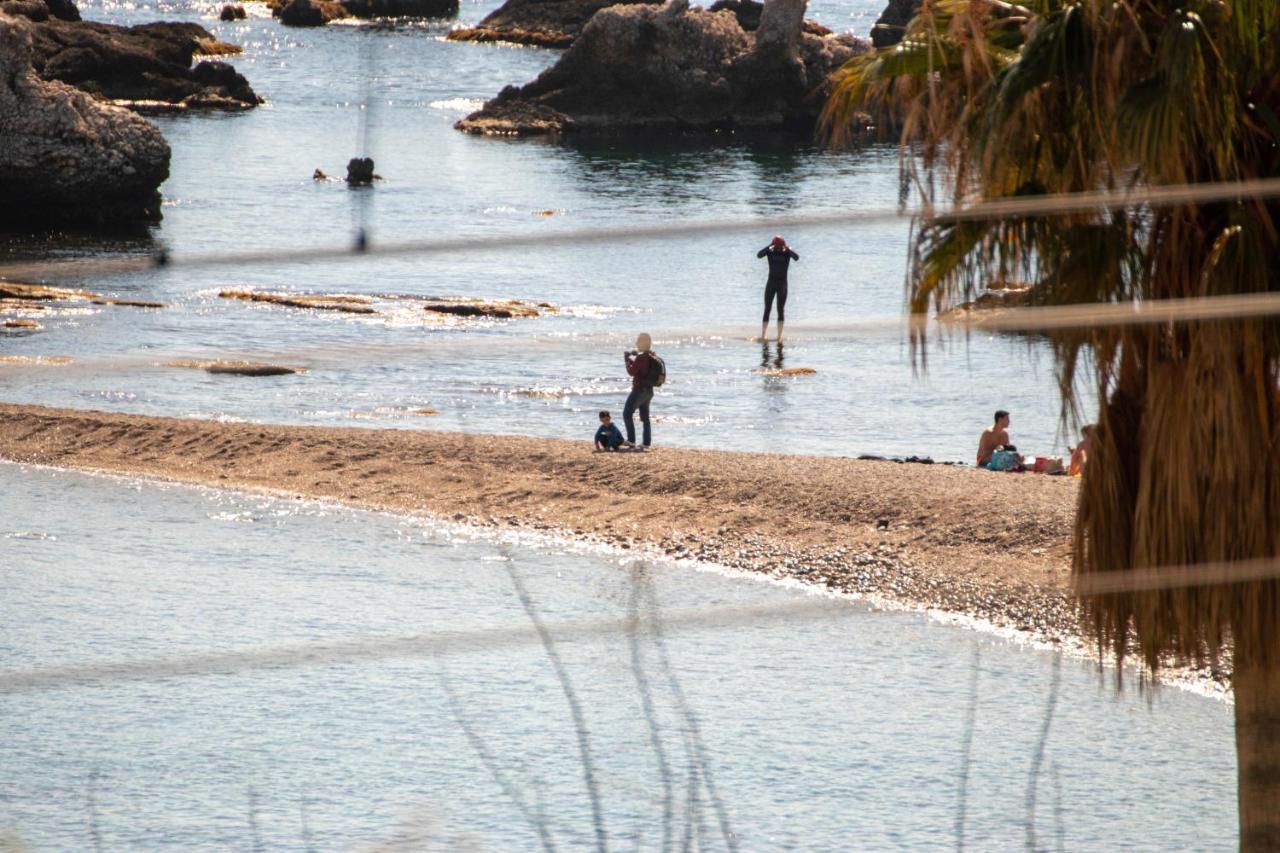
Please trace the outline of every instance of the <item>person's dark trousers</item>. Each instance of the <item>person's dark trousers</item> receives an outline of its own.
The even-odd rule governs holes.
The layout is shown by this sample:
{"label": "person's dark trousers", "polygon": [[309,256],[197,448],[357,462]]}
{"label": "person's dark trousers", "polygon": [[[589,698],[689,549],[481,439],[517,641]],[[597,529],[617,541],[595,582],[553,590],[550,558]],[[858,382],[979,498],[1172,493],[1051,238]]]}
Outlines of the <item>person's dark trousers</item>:
{"label": "person's dark trousers", "polygon": [[625,403],[623,413],[626,429],[627,441],[634,444],[635,440],[635,428],[632,415],[638,410],[643,429],[643,445],[647,447],[651,445],[650,405],[654,392],[652,387],[647,387],[632,390]]}
{"label": "person's dark trousers", "polygon": [[787,298],[788,286],[786,281],[778,282],[770,279],[766,286],[763,319],[763,323],[767,324],[770,320],[771,308],[775,298],[777,302],[777,318],[779,323],[785,323],[785,305]]}

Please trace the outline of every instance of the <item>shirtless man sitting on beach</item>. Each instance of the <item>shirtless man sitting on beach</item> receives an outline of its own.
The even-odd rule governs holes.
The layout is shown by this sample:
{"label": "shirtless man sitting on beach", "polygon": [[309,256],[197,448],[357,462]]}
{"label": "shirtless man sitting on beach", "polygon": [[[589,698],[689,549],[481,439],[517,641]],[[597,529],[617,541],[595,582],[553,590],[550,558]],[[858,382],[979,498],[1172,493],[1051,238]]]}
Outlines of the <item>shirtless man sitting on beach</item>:
{"label": "shirtless man sitting on beach", "polygon": [[979,444],[976,463],[978,467],[985,467],[990,461],[993,453],[996,449],[1010,445],[1007,429],[1010,421],[1009,413],[1004,410],[996,410],[994,417],[994,424],[982,433]]}

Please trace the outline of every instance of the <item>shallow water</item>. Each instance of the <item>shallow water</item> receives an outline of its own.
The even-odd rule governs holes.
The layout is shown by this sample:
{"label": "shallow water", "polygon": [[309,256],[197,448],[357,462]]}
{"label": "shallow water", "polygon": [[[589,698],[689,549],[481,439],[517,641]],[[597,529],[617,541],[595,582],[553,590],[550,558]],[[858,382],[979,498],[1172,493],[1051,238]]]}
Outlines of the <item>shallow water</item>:
{"label": "shallow water", "polygon": [[[547,654],[537,640],[415,657],[336,661],[303,668],[245,670],[222,664],[216,673],[137,681],[105,680],[17,692],[3,688],[13,671],[341,641],[526,627],[529,623],[512,583],[518,577],[548,628],[582,712],[603,830],[612,848],[662,849],[665,825],[673,845],[725,850],[725,828],[739,850],[849,850],[953,846],[959,831],[972,850],[1025,850],[1031,770],[1037,766],[1033,830],[1036,849],[1231,849],[1235,847],[1234,749],[1228,705],[1174,690],[1120,692],[1091,665],[900,613],[681,565],[636,563],[621,555],[543,541],[506,546],[452,526],[310,503],[0,464],[0,654],[0,829],[37,850],[136,850],[359,849],[410,837],[407,849],[535,849],[540,824],[556,849],[581,849],[596,843],[576,728]],[[662,633],[639,630],[633,647],[624,631],[566,641],[565,623],[626,617],[637,591],[649,590]],[[677,625],[681,612],[784,605],[815,604],[806,614]],[[964,782],[966,721],[972,713],[972,739]]]}
{"label": "shallow water", "polygon": [[[446,256],[367,259],[360,262],[161,272],[64,283],[171,305],[162,312],[97,306],[43,318],[44,332],[0,336],[0,353],[75,355],[84,362],[75,369],[0,365],[0,399],[142,412],[288,422],[422,427],[407,409],[435,408],[430,427],[589,438],[598,408],[620,409],[627,387],[620,353],[641,329],[653,332],[671,377],[655,404],[658,443],[823,454],[923,454],[967,461],[994,408],[1013,411],[1013,438],[1024,451],[1061,451],[1052,361],[1042,344],[982,334],[933,345],[927,372],[917,375],[906,339],[894,328],[797,339],[780,352],[746,341],[757,329],[765,266],[754,254],[772,235],[761,233],[494,252],[462,252],[473,237],[700,220],[890,207],[900,199],[896,150],[886,145],[851,154],[826,152],[794,138],[497,140],[464,136],[451,123],[508,84],[529,81],[556,56],[542,49],[448,43],[443,23],[305,30],[283,28],[253,2],[246,23],[215,21],[216,3],[86,3],[89,18],[131,23],[160,18],[195,20],[246,50],[231,60],[269,104],[244,114],[157,118],[174,150],[162,224],[145,238],[67,240],[51,251],[43,241],[10,241],[9,256],[88,256],[169,247],[175,254],[347,245],[362,221],[375,243],[434,237],[456,238],[460,252]],[[845,227],[804,227],[786,235],[803,259],[793,267],[788,315],[792,327],[901,316],[908,223],[893,221]],[[230,302],[215,295],[224,286],[319,292],[476,295],[552,301],[563,312],[534,320],[442,327],[422,323],[420,310],[370,318]],[[265,357],[313,368],[303,376],[247,379],[150,366],[169,357]],[[834,28],[866,33],[882,5],[874,0],[821,0],[809,14]],[[354,153],[372,154],[386,182],[363,192],[310,180],[315,167],[337,176]],[[761,366],[815,367],[817,375],[787,378],[756,375]],[[474,23],[496,3],[465,3],[459,20]],[[361,115],[368,123],[367,152],[362,142]]]}

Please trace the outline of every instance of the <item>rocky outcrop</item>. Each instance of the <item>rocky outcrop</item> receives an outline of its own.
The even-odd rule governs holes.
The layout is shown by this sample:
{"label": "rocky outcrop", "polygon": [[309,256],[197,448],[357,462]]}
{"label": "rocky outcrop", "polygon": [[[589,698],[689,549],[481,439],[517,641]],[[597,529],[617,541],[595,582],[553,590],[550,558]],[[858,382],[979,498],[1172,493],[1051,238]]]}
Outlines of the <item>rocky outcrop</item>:
{"label": "rocky outcrop", "polygon": [[[449,41],[504,42],[554,48],[566,48],[572,45],[586,24],[596,12],[613,5],[645,4],[659,6],[663,0],[509,0],[474,27],[455,30],[448,35]],[[708,10],[712,12],[726,10],[732,12],[743,29],[749,32],[755,31],[759,24],[764,3],[753,0],[717,0]],[[813,21],[805,20],[804,30],[817,36],[829,35],[832,31]]]}
{"label": "rocky outcrop", "polygon": [[268,0],[268,5],[283,24],[291,26],[322,26],[334,20],[349,18],[371,19],[376,18],[446,18],[455,16],[459,8],[459,0]]}
{"label": "rocky outcrop", "polygon": [[[482,20],[476,27],[456,30],[447,35],[451,41],[505,42],[555,48],[567,48],[573,43],[589,20],[601,9],[617,4],[618,0],[509,0]],[[636,3],[660,5],[661,0],[622,0],[623,3]]]}
{"label": "rocky outcrop", "polygon": [[895,45],[902,39],[906,26],[919,11],[922,0],[890,0],[871,30],[871,39],[874,46],[880,48]]}
{"label": "rocky outcrop", "polygon": [[[718,0],[709,7],[708,11],[715,12],[725,10],[732,12],[744,30],[752,32],[758,29],[762,16],[764,4],[755,0]],[[816,36],[832,35],[832,30],[812,20],[804,19],[803,24],[803,31]]]}
{"label": "rocky outcrop", "polygon": [[1000,316],[1008,309],[1025,307],[1030,304],[1032,286],[1024,283],[998,283],[990,285],[973,299],[937,314],[939,321],[977,325]]}
{"label": "rocky outcrop", "polygon": [[129,111],[103,103],[66,84],[42,80],[32,67],[32,29],[40,26],[0,14],[0,200],[0,226],[36,227],[67,224],[119,224],[160,219],[159,185],[168,177],[170,149],[157,127]]}
{"label": "rocky outcrop", "polygon": [[852,56],[870,49],[866,42],[848,34],[820,36],[805,32],[803,0],[766,0],[756,31],[745,30],[733,12],[690,9],[684,0],[673,0],[661,8],[648,5],[611,6],[595,14],[573,45],[557,63],[525,87],[509,87],[455,126],[469,133],[517,135],[644,128],[679,130],[812,128],[821,109],[831,73]]}
{"label": "rocky outcrop", "polygon": [[81,20],[79,11],[71,0],[0,0],[0,14],[5,14],[16,17],[22,17],[35,22],[48,21],[51,17],[66,21],[77,21]]}
{"label": "rocky outcrop", "polygon": [[100,98],[142,110],[169,111],[188,109],[243,110],[263,102],[246,81],[233,67],[221,61],[202,61],[192,67],[193,59],[200,54],[235,52],[236,48],[222,43],[200,25],[185,23],[156,23],[127,27],[89,22],[70,22],[53,19],[33,26],[32,66],[43,79],[67,83]]}

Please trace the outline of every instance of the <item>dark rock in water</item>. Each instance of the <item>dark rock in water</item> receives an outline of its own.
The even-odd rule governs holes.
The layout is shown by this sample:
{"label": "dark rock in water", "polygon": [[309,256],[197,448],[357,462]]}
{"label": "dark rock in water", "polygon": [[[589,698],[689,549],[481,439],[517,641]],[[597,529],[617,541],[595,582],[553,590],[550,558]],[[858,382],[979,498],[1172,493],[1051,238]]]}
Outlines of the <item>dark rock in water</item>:
{"label": "dark rock in water", "polygon": [[[448,39],[457,41],[506,42],[556,48],[569,47],[595,13],[602,9],[616,4],[614,0],[508,0],[503,5],[480,21],[476,27],[456,30],[450,33]],[[637,3],[660,5],[661,0],[622,0],[623,3]]]}
{"label": "dark rock in water", "polygon": [[117,224],[160,219],[159,185],[168,177],[170,150],[158,128],[143,118],[128,111],[99,101],[63,83],[42,80],[33,67],[33,32],[59,23],[36,24],[0,15],[0,200],[0,224],[26,227],[71,224]]}
{"label": "dark rock in water", "polygon": [[370,158],[352,158],[347,165],[347,183],[353,186],[371,185],[376,176],[374,172],[374,161]]}
{"label": "dark rock in water", "polygon": [[192,69],[193,79],[205,87],[205,94],[215,94],[246,105],[252,105],[262,102],[244,77],[235,71],[234,67],[224,62],[210,60],[201,62]]}
{"label": "dark rock in water", "polygon": [[241,5],[237,5],[227,4],[222,7],[220,14],[220,20],[228,22],[238,20],[242,20],[246,18],[246,9]]}
{"label": "dark rock in water", "polygon": [[73,0],[45,0],[52,16],[61,20],[74,22],[81,20],[81,16]]}
{"label": "dark rock in water", "polygon": [[32,65],[43,79],[65,82],[98,97],[128,106],[158,102],[179,108],[248,109],[262,102],[246,80],[225,62],[203,62],[191,68],[196,53],[232,50],[199,25],[186,23],[156,23],[127,27],[89,22],[50,21],[33,27],[34,47]]}
{"label": "dark rock in water", "polygon": [[[660,6],[662,0],[622,0],[621,4],[609,0],[509,0],[483,20],[475,27],[455,30],[447,37],[453,41],[506,42],[556,48],[567,48],[575,41],[586,24],[597,11],[608,6],[641,4]],[[743,30],[754,31],[759,25],[763,3],[752,0],[718,0],[709,8],[711,12],[725,10],[733,12]],[[805,20],[805,31],[818,36],[829,35],[832,31],[815,22]]]}
{"label": "dark rock in water", "polygon": [[0,3],[0,14],[5,14],[15,17],[20,17],[37,22],[47,21],[50,16],[49,7],[41,0],[6,0]]}
{"label": "dark rock in water", "polygon": [[817,36],[804,31],[804,0],[766,0],[756,32],[745,31],[732,12],[688,9],[686,0],[673,0],[661,8],[650,5],[611,6],[595,14],[563,58],[532,82],[520,88],[510,87],[454,126],[469,133],[520,135],[580,130],[611,131],[623,129],[711,130],[743,128],[808,130],[813,126],[825,100],[829,75],[851,57],[870,49],[866,42],[850,35]]}
{"label": "dark rock in water", "polygon": [[981,326],[985,321],[998,318],[1008,309],[1021,308],[1029,305],[1032,289],[1028,283],[996,283],[991,285],[974,299],[937,314],[939,320],[948,323],[963,323],[970,326]]}
{"label": "dark rock in water", "polygon": [[323,26],[333,20],[349,17],[346,9],[340,4],[331,0],[291,0],[278,9],[278,13],[281,23],[289,26],[306,27]]}
{"label": "dark rock in water", "polygon": [[891,46],[901,41],[905,31],[905,27],[918,12],[921,6],[922,0],[889,0],[889,2],[872,28],[871,39],[874,46],[878,48]]}
{"label": "dark rock in water", "polygon": [[291,26],[322,26],[334,20],[351,17],[366,19],[388,17],[442,18],[456,16],[459,6],[458,0],[268,0],[274,16],[278,16],[283,24]]}
{"label": "dark rock in water", "polygon": [[444,18],[456,16],[459,9],[459,0],[340,0],[341,4],[347,11],[350,16],[363,19],[393,17],[430,18]]}
{"label": "dark rock in water", "polygon": [[79,11],[70,0],[0,0],[0,14],[6,14],[17,17],[23,17],[36,22],[43,22],[53,18],[66,21],[80,21]]}
{"label": "dark rock in water", "polygon": [[[764,4],[755,0],[718,0],[707,9],[711,12],[726,10],[734,14],[740,26],[745,30],[753,32],[759,27]],[[832,34],[832,30],[814,21],[805,19],[803,26],[803,31],[820,37]]]}

